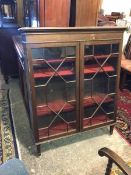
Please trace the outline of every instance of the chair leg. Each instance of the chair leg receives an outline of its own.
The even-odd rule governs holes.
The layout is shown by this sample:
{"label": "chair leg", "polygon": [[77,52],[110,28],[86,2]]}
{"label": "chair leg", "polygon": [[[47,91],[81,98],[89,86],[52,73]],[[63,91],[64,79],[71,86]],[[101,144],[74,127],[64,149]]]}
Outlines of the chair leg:
{"label": "chair leg", "polygon": [[110,175],[112,167],[112,166],[113,163],[111,159],[108,159],[108,162],[106,170],[105,175]]}
{"label": "chair leg", "polygon": [[126,81],[127,73],[124,69],[122,72],[122,74],[120,84],[120,90],[123,90],[124,86]]}

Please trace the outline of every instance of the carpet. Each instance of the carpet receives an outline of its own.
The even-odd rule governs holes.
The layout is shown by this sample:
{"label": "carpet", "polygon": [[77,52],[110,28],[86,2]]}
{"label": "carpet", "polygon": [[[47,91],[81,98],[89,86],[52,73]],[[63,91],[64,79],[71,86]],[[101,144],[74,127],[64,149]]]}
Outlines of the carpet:
{"label": "carpet", "polygon": [[125,89],[124,90],[119,92],[118,102],[117,119],[116,129],[121,136],[125,139],[130,146],[131,146],[131,92],[129,90]]}
{"label": "carpet", "polygon": [[[124,173],[122,173],[122,171],[117,167],[113,169],[112,170],[110,175],[124,175]],[[130,168],[131,166],[131,161],[130,161],[126,163]]]}
{"label": "carpet", "polygon": [[14,157],[16,157],[16,153],[15,146],[14,138],[12,128],[11,118],[10,113],[10,109],[8,95],[9,91],[6,89],[0,89],[0,164],[5,162],[5,161]]}

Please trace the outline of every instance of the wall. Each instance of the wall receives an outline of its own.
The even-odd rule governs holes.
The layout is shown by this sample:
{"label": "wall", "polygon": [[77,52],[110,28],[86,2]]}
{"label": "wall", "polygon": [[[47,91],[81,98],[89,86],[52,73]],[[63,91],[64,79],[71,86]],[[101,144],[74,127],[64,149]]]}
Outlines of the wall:
{"label": "wall", "polygon": [[[130,13],[131,9],[131,0],[103,0],[101,8],[104,9],[104,14],[111,14],[111,12],[124,12],[126,16],[126,19],[131,20],[131,17],[129,18]],[[131,33],[124,32],[123,43],[123,48],[124,48],[127,42],[128,38],[130,34]]]}
{"label": "wall", "polygon": [[103,10],[104,8],[104,14],[112,14],[110,13],[114,11],[115,12],[125,12],[126,15],[129,16],[131,7],[131,0],[103,0],[102,7]]}

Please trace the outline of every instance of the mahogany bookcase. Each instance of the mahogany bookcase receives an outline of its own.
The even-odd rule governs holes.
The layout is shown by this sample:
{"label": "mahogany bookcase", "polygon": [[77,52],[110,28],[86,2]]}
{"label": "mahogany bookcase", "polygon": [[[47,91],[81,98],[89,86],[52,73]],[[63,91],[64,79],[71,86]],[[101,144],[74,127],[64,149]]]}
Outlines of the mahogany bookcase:
{"label": "mahogany bookcase", "polygon": [[116,113],[117,107],[116,103],[118,90],[120,67],[121,52],[122,48],[123,32],[126,29],[122,27],[78,27],[70,28],[23,28],[19,29],[21,33],[21,41],[16,40],[15,43],[19,57],[23,54],[24,59],[24,68],[19,63],[20,74],[20,78],[23,94],[29,98],[24,97],[29,114],[29,118],[34,135],[35,142],[39,154],[41,153],[40,146],[43,141],[65,136],[68,135],[87,130],[101,127],[110,126],[110,133],[112,134],[114,126],[116,122]]}

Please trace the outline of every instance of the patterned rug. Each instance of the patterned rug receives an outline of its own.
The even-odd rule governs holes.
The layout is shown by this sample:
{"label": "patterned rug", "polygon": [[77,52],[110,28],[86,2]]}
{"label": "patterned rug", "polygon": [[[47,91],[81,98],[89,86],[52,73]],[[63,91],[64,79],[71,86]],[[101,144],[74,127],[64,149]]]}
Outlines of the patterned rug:
{"label": "patterned rug", "polygon": [[[124,175],[124,173],[122,173],[122,171],[117,167],[113,169],[112,170],[110,175]],[[126,163],[130,168],[131,166],[131,161],[130,161]]]}
{"label": "patterned rug", "polygon": [[8,96],[8,90],[4,89],[0,89],[0,164],[11,158],[15,157],[15,149],[14,140],[11,127],[10,112]]}
{"label": "patterned rug", "polygon": [[121,92],[119,92],[118,104],[117,119],[117,123],[116,128],[118,132],[127,142],[131,147],[131,93],[130,91],[125,89]]}

